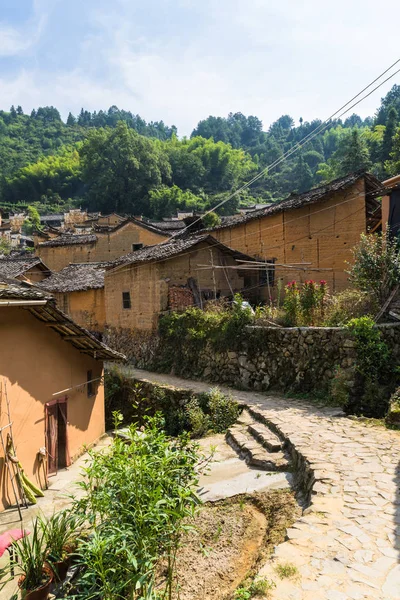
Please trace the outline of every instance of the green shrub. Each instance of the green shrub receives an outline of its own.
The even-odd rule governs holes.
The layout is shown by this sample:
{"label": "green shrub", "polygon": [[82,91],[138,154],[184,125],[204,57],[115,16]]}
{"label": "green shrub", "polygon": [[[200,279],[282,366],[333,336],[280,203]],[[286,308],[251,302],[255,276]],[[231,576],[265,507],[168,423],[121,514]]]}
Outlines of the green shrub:
{"label": "green shrub", "polygon": [[330,384],[330,393],[331,397],[335,404],[335,405],[345,407],[348,403],[350,394],[350,390],[348,380],[344,371],[341,367],[337,367],[333,378]]}
{"label": "green shrub", "polygon": [[382,338],[382,334],[371,317],[364,316],[350,320],[346,327],[352,334],[355,339],[357,355],[356,366],[357,371],[366,378],[373,380],[377,380],[390,370],[391,362],[391,353],[386,343]]}
{"label": "green shrub", "polygon": [[375,315],[378,311],[379,307],[375,298],[368,293],[353,289],[349,289],[332,296],[329,300],[326,308],[324,325],[329,327],[342,326],[348,323],[351,319],[363,316],[370,316]]}
{"label": "green shrub", "polygon": [[322,280],[318,283],[310,279],[299,286],[296,281],[292,281],[286,286],[283,306],[285,311],[285,326],[303,326],[318,325],[323,322],[328,292],[326,281]]}
{"label": "green shrub", "polygon": [[210,415],[210,421],[212,430],[217,433],[224,433],[229,427],[235,423],[240,413],[240,408],[238,403],[233,399],[231,395],[227,396],[222,393],[220,389],[216,387],[211,389],[209,393],[208,408]]}
{"label": "green shrub", "polygon": [[[155,598],[155,573],[161,558],[167,564],[165,580],[159,590],[161,597],[171,597],[174,580],[176,554],[182,533],[189,527],[184,523],[193,517],[199,502],[195,492],[198,481],[196,469],[199,459],[197,446],[185,435],[173,440],[162,431],[162,419],[158,416],[146,418],[145,427],[138,431],[136,423],[129,427],[126,442],[116,437],[106,452],[91,451],[91,460],[84,470],[85,477],[81,484],[84,494],[73,506],[74,514],[84,517],[95,533],[81,542],[77,552],[80,569],[74,597],[83,600],[124,600],[128,598],[151,600]],[[117,414],[116,428],[121,420]]]}
{"label": "green shrub", "polygon": [[360,242],[353,250],[354,262],[349,271],[350,279],[356,288],[374,296],[380,305],[385,301],[396,284],[400,283],[400,257],[397,239],[391,239],[389,230],[384,234],[362,234]]}
{"label": "green shrub", "polygon": [[204,413],[197,399],[193,396],[186,405],[185,409],[188,428],[194,438],[198,438],[206,435],[209,430],[211,425],[210,421],[210,417]]}
{"label": "green shrub", "polygon": [[392,395],[389,402],[389,409],[386,415],[385,420],[386,425],[393,428],[400,428],[400,387],[398,387]]}

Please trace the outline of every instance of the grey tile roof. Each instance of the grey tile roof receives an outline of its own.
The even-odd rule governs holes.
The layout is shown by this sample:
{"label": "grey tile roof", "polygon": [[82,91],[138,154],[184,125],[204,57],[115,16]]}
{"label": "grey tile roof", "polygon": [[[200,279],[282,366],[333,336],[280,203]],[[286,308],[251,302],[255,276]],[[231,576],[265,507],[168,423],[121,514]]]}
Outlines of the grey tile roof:
{"label": "grey tile roof", "polygon": [[63,234],[58,237],[56,237],[47,241],[38,243],[40,246],[49,247],[63,246],[74,245],[79,245],[94,244],[97,240],[97,236],[94,234]]}
{"label": "grey tile roof", "polygon": [[272,204],[262,209],[252,211],[246,214],[237,216],[233,221],[229,221],[208,230],[211,231],[234,226],[258,219],[288,210],[300,208],[307,205],[311,205],[321,201],[327,200],[332,195],[337,192],[348,188],[362,178],[365,178],[369,185],[377,191],[383,191],[383,185],[373,176],[364,172],[356,172],[330,182],[323,185],[300,194],[291,194],[288,198]]}
{"label": "grey tile roof", "polygon": [[46,266],[39,257],[31,256],[27,257],[27,256],[12,257],[6,256],[0,256],[0,275],[7,277],[14,278],[24,274],[27,271],[36,266],[38,266],[43,270],[47,270]]}
{"label": "grey tile roof", "polygon": [[166,260],[183,253],[204,242],[208,243],[211,246],[216,246],[221,250],[237,258],[242,258],[250,260],[254,260],[254,258],[232,249],[219,242],[208,233],[178,238],[155,245],[146,247],[121,257],[109,263],[110,266],[118,267],[124,264],[133,264]]}
{"label": "grey tile roof", "polygon": [[64,268],[59,272],[55,272],[49,277],[38,284],[40,288],[51,292],[60,293],[65,293],[77,291],[82,291],[92,289],[100,289],[104,287],[104,278],[106,267],[109,263],[78,263],[76,264],[71,264]]}

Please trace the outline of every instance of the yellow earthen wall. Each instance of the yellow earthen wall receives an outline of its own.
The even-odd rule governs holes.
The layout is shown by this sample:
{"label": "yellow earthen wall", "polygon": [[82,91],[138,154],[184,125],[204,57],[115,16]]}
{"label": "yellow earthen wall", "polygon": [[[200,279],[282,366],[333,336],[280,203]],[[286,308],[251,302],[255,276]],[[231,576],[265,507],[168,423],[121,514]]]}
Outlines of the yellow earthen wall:
{"label": "yellow earthen wall", "polygon": [[109,261],[124,255],[132,251],[132,245],[140,243],[145,246],[158,244],[168,239],[168,237],[148,230],[134,223],[130,222],[124,226],[114,231],[105,233],[96,232],[97,242],[90,244],[62,246],[36,246],[36,253],[51,270],[58,271],[71,263],[94,262]]}
{"label": "yellow earthen wall", "polygon": [[[93,378],[101,377],[103,370],[102,363],[79,351],[23,308],[0,307],[0,329],[1,333],[0,356],[0,380],[4,388],[5,383],[9,399],[13,426],[14,439],[18,457],[28,477],[37,484],[44,487],[44,474],[37,457],[38,449],[45,445],[45,404],[54,399],[52,395],[57,392],[87,382],[87,371],[91,370]],[[95,388],[97,392],[95,396],[88,398],[86,386],[67,392],[67,432],[70,456],[72,460],[82,452],[84,445],[94,443],[104,432],[104,389],[102,384]],[[0,510],[13,502],[12,492],[4,467],[4,456],[0,449],[0,460],[2,464],[0,485],[1,489]],[[5,399],[1,397],[0,425],[4,426],[7,422]]]}
{"label": "yellow earthen wall", "polygon": [[[211,256],[209,246],[205,245],[201,248],[159,263],[151,263],[139,265],[128,265],[106,273],[105,286],[106,319],[107,325],[113,327],[140,330],[151,330],[157,328],[159,313],[168,309],[168,287],[175,285],[186,285],[189,277],[193,277],[197,282],[200,290],[214,290],[214,281],[211,269],[198,271],[199,265],[211,265]],[[225,295],[232,295],[223,269],[215,269],[215,289]],[[243,290],[244,280],[235,270],[227,269],[226,272],[231,286],[234,292]],[[131,301],[131,309],[123,309],[122,293],[130,291]],[[216,248],[212,248],[214,265],[222,264],[222,253]],[[230,257],[225,257],[226,266],[238,264]]]}
{"label": "yellow earthen wall", "polygon": [[53,294],[57,302],[58,307],[64,311],[65,306],[64,301],[64,296],[67,296],[68,314],[75,322],[91,331],[103,332],[105,324],[105,299],[104,288],[100,289],[93,289],[81,291],[70,292],[66,294],[58,293]]}
{"label": "yellow earthen wall", "polygon": [[46,278],[48,274],[36,266],[23,273],[25,274],[17,278],[21,280],[25,280],[27,279],[32,282],[34,283],[39,282]]}
{"label": "yellow earthen wall", "polygon": [[332,291],[339,291],[348,287],[347,268],[346,261],[352,262],[351,250],[359,241],[361,233],[366,231],[366,216],[364,182],[361,180],[345,191],[336,193],[330,200],[258,219],[239,225],[214,231],[213,236],[223,243],[242,252],[265,259],[275,258],[277,263],[288,264],[303,262],[311,262],[310,268],[318,268],[322,271],[306,271],[276,267],[276,282],[280,277],[284,284],[293,279],[304,281],[308,279],[325,279]]}

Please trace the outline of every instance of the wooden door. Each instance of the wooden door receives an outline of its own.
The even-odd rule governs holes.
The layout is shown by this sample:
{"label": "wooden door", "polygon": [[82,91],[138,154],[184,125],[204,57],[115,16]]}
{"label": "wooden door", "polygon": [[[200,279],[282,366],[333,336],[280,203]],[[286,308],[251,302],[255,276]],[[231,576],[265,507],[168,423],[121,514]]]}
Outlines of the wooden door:
{"label": "wooden door", "polygon": [[46,404],[46,445],[47,453],[48,475],[55,474],[57,473],[58,457],[58,409],[57,402]]}

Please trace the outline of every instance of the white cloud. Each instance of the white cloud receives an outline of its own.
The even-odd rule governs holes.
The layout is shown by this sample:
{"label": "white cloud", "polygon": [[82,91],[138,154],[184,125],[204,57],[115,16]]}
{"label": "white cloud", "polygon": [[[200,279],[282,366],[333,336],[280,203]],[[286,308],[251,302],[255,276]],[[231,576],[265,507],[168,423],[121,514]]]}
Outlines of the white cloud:
{"label": "white cloud", "polygon": [[[76,64],[72,70],[46,71],[46,61],[36,60],[36,70],[23,68],[12,76],[0,78],[0,95],[5,105],[22,104],[26,110],[38,105],[53,104],[66,116],[69,110],[77,114],[82,106],[90,110],[104,109],[113,104],[139,114],[148,120],[160,120],[177,125],[180,134],[189,134],[201,118],[238,111],[259,116],[266,127],[282,114],[289,113],[296,119],[325,118],[368,83],[398,57],[396,36],[378,37],[375,2],[365,0],[362,10],[354,3],[337,0],[334,5],[314,0],[289,0],[279,4],[256,0],[203,0],[201,4],[194,0],[159,0],[160,12],[155,14],[156,0],[148,0],[149,10],[140,12],[137,3],[126,0],[105,3],[88,1],[91,28],[83,38],[70,40],[76,47]],[[34,47],[35,32],[44,30],[36,19],[36,29],[30,29],[30,36],[9,27],[0,39],[0,55],[21,54]],[[398,75],[354,110],[363,116],[374,113],[380,99],[400,79]],[[400,15],[400,7],[395,0],[381,0],[380,12],[390,14],[393,21]],[[51,3],[56,18],[57,0],[36,0],[36,17],[44,18]],[[55,43],[47,52],[63,52]],[[165,16],[165,28],[160,23],[160,14]]]}

